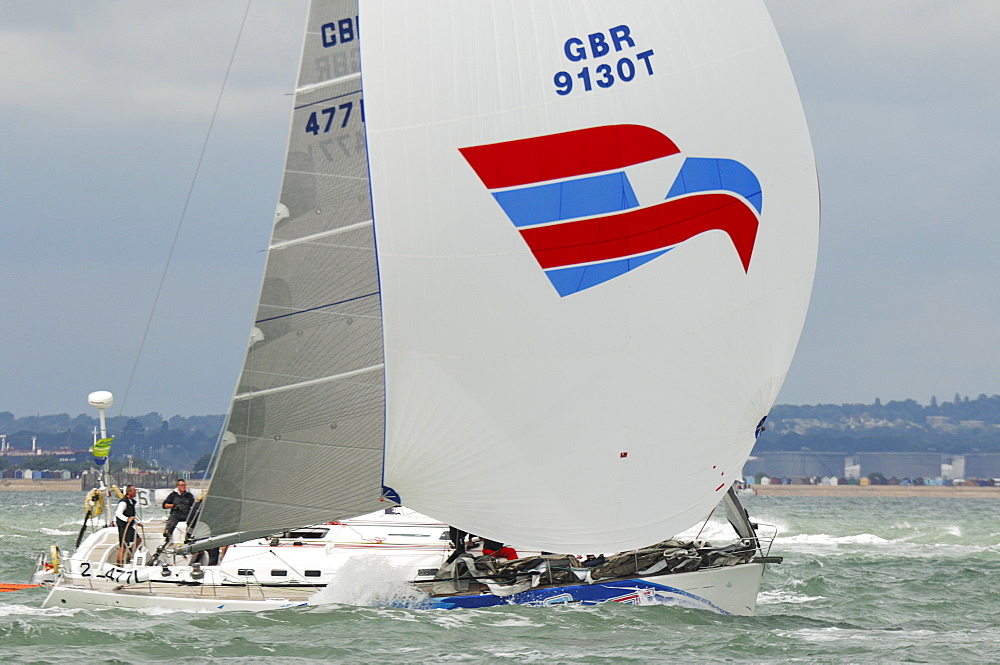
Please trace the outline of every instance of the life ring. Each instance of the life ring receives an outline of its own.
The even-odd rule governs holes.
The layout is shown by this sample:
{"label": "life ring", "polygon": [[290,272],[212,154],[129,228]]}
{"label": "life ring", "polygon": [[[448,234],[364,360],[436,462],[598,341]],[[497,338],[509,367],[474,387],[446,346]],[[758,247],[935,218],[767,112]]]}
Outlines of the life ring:
{"label": "life ring", "polygon": [[89,512],[92,517],[95,517],[103,511],[105,507],[105,499],[103,493],[98,489],[92,489],[87,495],[84,502],[84,508]]}
{"label": "life ring", "polygon": [[50,548],[50,563],[51,567],[48,572],[51,572],[57,574],[60,572],[60,552],[58,546],[52,545]]}

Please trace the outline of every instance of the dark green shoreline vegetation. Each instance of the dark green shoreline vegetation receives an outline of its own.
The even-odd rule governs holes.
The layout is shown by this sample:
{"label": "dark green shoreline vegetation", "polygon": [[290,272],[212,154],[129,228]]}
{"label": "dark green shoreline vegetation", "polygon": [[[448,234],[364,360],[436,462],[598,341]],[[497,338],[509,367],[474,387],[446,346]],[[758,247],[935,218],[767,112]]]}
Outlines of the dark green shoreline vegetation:
{"label": "dark green shoreline vegetation", "polygon": [[[108,417],[108,433],[115,437],[111,453],[111,461],[115,471],[131,458],[135,467],[142,469],[169,469],[181,471],[204,471],[224,420],[223,415],[162,417],[159,413],[153,412],[137,417]],[[85,451],[92,445],[94,428],[99,426],[98,417],[85,414],[72,417],[67,414],[18,417],[7,411],[0,411],[0,434],[5,434],[11,450],[28,451],[32,450],[32,438],[36,437],[35,446],[44,453],[39,456],[20,457],[0,455],[0,470],[12,468],[87,470],[94,467],[89,455],[72,462],[59,461],[72,457],[59,451]]]}
{"label": "dark green shoreline vegetation", "polygon": [[[969,397],[956,394],[952,401],[939,402],[934,396],[927,406],[910,399],[883,403],[877,398],[870,404],[776,405],[769,415],[765,430],[757,441],[753,452],[809,450],[819,452],[937,452],[950,454],[1000,452],[1000,395]],[[132,457],[136,466],[198,472],[205,469],[224,419],[223,415],[163,417],[160,413],[152,412],[138,417],[111,417],[108,423],[109,432],[116,435],[111,459],[118,465]],[[71,463],[59,462],[59,451],[89,449],[98,419],[85,413],[72,417],[67,414],[17,417],[9,411],[0,411],[0,434],[6,434],[10,449],[31,450],[33,436],[44,455],[27,457],[0,456],[0,469],[24,467],[84,470],[93,466],[88,458]]]}
{"label": "dark green shoreline vegetation", "polygon": [[912,399],[883,403],[878,398],[871,404],[776,405],[769,415],[765,430],[758,439],[754,449],[755,453],[770,451],[798,451],[804,449],[819,452],[937,452],[951,454],[1000,452],[1000,395],[987,396],[982,394],[973,399],[956,394],[952,402],[940,402],[933,396],[929,405],[922,405]]}

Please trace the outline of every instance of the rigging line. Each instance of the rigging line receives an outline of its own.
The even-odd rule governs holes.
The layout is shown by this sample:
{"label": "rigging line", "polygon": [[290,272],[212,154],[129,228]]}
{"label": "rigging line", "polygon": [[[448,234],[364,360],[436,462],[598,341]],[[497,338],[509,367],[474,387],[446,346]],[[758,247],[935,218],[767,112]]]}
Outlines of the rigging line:
{"label": "rigging line", "polygon": [[244,31],[252,0],[248,0],[230,57],[222,83],[189,187],[181,212],[174,235],[152,305],[123,397],[120,403],[119,418],[123,416],[125,404],[139,364],[169,269],[179,238],[205,156],[210,138],[216,121],[227,84],[230,77],[238,48]]}
{"label": "rigging line", "polygon": [[291,565],[275,552],[271,549],[267,550],[290,570],[306,581],[305,584],[312,587],[318,591],[322,588],[320,586],[308,580],[304,574]]}
{"label": "rigging line", "polygon": [[717,505],[715,509],[714,507],[706,519],[695,538],[693,542],[698,540],[706,527],[709,521],[712,517],[715,511],[718,506]]}

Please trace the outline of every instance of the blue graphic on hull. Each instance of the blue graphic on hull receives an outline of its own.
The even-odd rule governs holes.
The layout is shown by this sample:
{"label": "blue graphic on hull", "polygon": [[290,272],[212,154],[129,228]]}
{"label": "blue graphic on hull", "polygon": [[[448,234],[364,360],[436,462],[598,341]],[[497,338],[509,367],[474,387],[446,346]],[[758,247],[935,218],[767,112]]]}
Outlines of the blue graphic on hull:
{"label": "blue graphic on hull", "polygon": [[429,607],[437,609],[477,608],[511,604],[534,606],[546,606],[568,603],[579,603],[585,605],[615,602],[639,605],[677,605],[698,609],[705,609],[726,615],[730,613],[704,598],[680,589],[639,579],[631,579],[599,584],[570,586],[528,590],[508,597],[502,597],[489,594],[481,595],[454,596],[431,599]]}

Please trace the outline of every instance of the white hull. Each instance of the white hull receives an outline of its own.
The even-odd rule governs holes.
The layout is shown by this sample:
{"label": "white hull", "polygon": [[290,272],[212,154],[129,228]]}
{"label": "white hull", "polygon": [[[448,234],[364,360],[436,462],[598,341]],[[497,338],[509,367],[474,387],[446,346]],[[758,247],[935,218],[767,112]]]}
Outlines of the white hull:
{"label": "white hull", "polygon": [[[579,602],[586,604],[613,602],[641,605],[664,605],[712,611],[723,614],[747,616],[754,614],[760,582],[765,565],[760,562],[732,566],[625,580],[611,580],[575,587],[540,588],[533,591],[533,600],[526,602],[515,597],[504,599],[476,594],[419,600],[412,602],[414,607],[449,608],[493,605],[510,603],[541,606]],[[260,611],[317,605],[313,598],[318,590],[309,587],[229,586],[209,585],[187,586],[150,583],[123,588],[111,581],[95,581],[85,586],[61,580],[52,589],[42,607],[107,608],[158,608],[202,612],[235,611]],[[584,589],[593,599],[577,600],[571,597],[574,589]],[[453,602],[466,599],[469,604]],[[477,602],[478,598],[489,602]]]}
{"label": "white hull", "polygon": [[[373,580],[382,582],[391,577],[401,585],[412,582],[417,587],[402,595],[410,606],[442,609],[484,607],[508,603],[538,606],[568,603],[592,604],[614,602],[642,605],[671,605],[736,615],[753,615],[764,563],[738,563],[676,573],[640,576],[630,573],[622,578],[541,585],[542,577],[523,587],[523,592],[499,591],[485,593],[486,587],[474,582],[463,587],[471,590],[419,594],[435,590],[435,575],[451,551],[446,525],[401,507],[389,515],[382,511],[350,520],[301,528],[272,537],[229,546],[219,565],[193,565],[185,559],[152,562],[150,551],[162,543],[161,524],[147,521],[144,530],[149,550],[136,558],[141,565],[115,566],[117,529],[103,528],[89,535],[74,554],[61,562],[61,570],[43,606],[84,608],[103,607],[139,608],[156,607],[192,611],[259,611],[317,604],[313,597],[322,587],[342,582],[348,586]],[[579,578],[589,580],[586,568],[578,568]],[[522,559],[536,557],[537,553],[521,552]],[[367,599],[363,603],[381,604]]]}
{"label": "white hull", "polygon": [[[295,529],[271,538],[261,538],[229,546],[219,566],[206,566],[202,554],[202,563],[206,576],[203,581],[229,584],[246,582],[269,585],[326,585],[332,578],[333,573],[349,559],[374,553],[394,566],[413,570],[415,577],[421,568],[438,568],[450,551],[446,525],[400,507],[392,515],[380,512],[344,521]],[[73,554],[61,561],[62,577],[84,582],[99,575],[108,567],[116,564],[118,548],[116,527],[104,527],[90,534]],[[161,561],[152,562],[153,553],[163,544],[163,520],[145,521],[140,531],[143,545],[133,561],[125,561],[127,569],[144,568],[141,578],[160,579],[159,572],[164,564],[169,565],[175,579],[182,576],[190,567],[187,558],[176,557],[168,550]],[[181,540],[186,526],[182,521],[175,531],[174,542]]]}
{"label": "white hull", "polygon": [[[251,590],[245,587],[177,587],[173,589],[141,588],[116,589],[114,583],[99,583],[86,588],[61,580],[52,589],[43,604],[43,608],[56,607],[85,608],[126,608],[130,609],[157,608],[201,612],[234,611],[260,611],[307,605],[307,596],[277,587],[272,594],[267,587],[256,587]],[[316,591],[310,588],[307,593],[311,594]]]}

